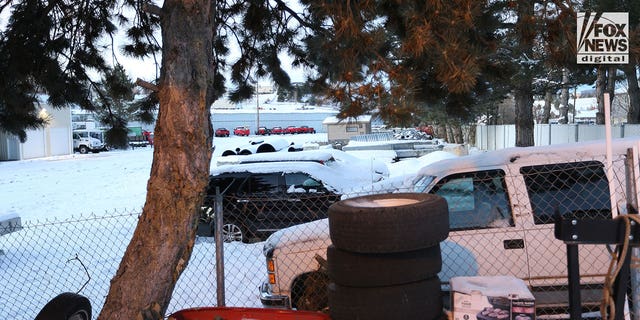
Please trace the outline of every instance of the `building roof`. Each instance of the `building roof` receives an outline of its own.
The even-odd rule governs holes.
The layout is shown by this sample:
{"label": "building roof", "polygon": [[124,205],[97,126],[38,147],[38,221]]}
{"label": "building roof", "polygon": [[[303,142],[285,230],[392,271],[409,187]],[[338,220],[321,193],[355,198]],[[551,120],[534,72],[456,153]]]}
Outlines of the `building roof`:
{"label": "building roof", "polygon": [[372,119],[372,115],[363,115],[356,117],[352,117],[344,119],[340,119],[334,116],[331,116],[324,119],[322,124],[324,125],[333,124],[340,124],[345,123],[343,124],[354,123],[370,123]]}

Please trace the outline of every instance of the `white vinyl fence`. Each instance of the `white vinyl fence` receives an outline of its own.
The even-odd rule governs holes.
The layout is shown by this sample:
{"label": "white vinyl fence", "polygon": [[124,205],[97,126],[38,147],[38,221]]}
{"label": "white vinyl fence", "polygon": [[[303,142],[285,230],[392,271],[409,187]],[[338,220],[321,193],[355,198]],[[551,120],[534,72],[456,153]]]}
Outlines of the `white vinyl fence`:
{"label": "white vinyl fence", "polygon": [[[605,139],[605,125],[576,124],[536,124],[534,127],[534,141],[536,146]],[[478,125],[476,128],[476,137],[475,146],[482,150],[496,150],[515,146],[516,136],[515,129],[515,125]],[[612,125],[612,138],[620,138],[640,135],[640,124]]]}

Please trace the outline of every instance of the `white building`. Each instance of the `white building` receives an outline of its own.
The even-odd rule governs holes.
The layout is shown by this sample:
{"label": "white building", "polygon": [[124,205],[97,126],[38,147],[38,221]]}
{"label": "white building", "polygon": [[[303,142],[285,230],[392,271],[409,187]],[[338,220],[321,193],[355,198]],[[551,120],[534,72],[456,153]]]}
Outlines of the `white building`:
{"label": "white building", "polygon": [[0,130],[0,161],[7,160],[21,160],[52,156],[73,154],[72,128],[71,113],[70,108],[63,108],[57,109],[44,104],[40,111],[40,116],[49,118],[49,122],[44,128],[35,130],[27,130],[27,141],[21,144],[18,137]]}
{"label": "white building", "polygon": [[372,115],[362,115],[355,118],[339,119],[336,116],[326,117],[322,124],[326,129],[329,144],[334,144],[338,143],[344,145],[346,145],[352,136],[367,134],[371,133],[371,127]]}

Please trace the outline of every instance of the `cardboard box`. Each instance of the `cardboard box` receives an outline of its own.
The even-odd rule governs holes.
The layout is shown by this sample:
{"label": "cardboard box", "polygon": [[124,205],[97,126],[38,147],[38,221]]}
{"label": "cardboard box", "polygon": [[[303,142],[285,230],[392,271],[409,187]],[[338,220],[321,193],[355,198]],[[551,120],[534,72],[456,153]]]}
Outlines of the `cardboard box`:
{"label": "cardboard box", "polygon": [[453,320],[531,320],[535,319],[535,298],[523,280],[510,276],[488,276],[486,277],[454,277],[450,279],[451,289],[451,304]]}

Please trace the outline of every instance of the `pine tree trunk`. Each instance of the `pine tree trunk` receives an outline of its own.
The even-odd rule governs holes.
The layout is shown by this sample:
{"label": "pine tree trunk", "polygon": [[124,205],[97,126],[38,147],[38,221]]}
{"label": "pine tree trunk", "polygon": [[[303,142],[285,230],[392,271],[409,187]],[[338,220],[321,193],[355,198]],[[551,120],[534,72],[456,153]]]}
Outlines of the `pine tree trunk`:
{"label": "pine tree trunk", "polygon": [[606,67],[602,66],[597,67],[596,92],[597,106],[598,110],[596,113],[596,124],[601,125],[605,123],[604,108],[604,95],[606,88],[606,79],[607,81],[606,72]]}
{"label": "pine tree trunk", "polygon": [[567,68],[563,68],[562,73],[562,86],[561,90],[560,111],[560,123],[565,124],[569,123],[569,117],[568,113],[569,107],[569,90],[568,86],[569,78],[569,72]]}
{"label": "pine tree trunk", "polygon": [[[609,95],[609,104],[610,108],[609,113],[610,119],[613,119],[613,102],[615,98],[615,79],[617,72],[618,68],[615,66],[609,66],[607,69],[607,80],[606,91]],[[604,124],[606,119],[607,118],[603,119]]]}
{"label": "pine tree trunk", "polygon": [[534,146],[534,133],[533,105],[533,97],[531,85],[524,84],[515,90],[515,101],[516,123],[516,146],[523,147]]}
{"label": "pine tree trunk", "polygon": [[212,1],[205,0],[187,1],[165,0],[162,11],[162,27],[163,57],[159,96],[160,108],[155,130],[154,155],[150,178],[148,182],[146,203],[136,229],[118,269],[112,280],[108,296],[98,319],[134,319],[139,320],[162,319],[170,301],[171,295],[179,276],[187,265],[193,248],[200,201],[207,182],[211,156],[212,137],[209,109],[213,99],[210,88],[213,32],[212,19],[214,15]]}
{"label": "pine tree trunk", "polygon": [[550,89],[545,91],[545,95],[543,111],[543,113],[541,121],[542,124],[548,124],[549,122],[551,111],[553,93]]}
{"label": "pine tree trunk", "polygon": [[[521,66],[520,75],[516,78],[515,83],[514,97],[515,101],[515,114],[516,146],[525,147],[534,145],[534,139],[533,92],[532,85],[534,76],[532,74],[530,69]],[[522,57],[533,57],[533,48],[536,30],[533,22],[535,21],[534,0],[518,0],[517,5],[518,23],[517,21],[518,39],[518,48]]]}
{"label": "pine tree trunk", "polygon": [[465,143],[464,142],[464,137],[461,123],[456,121],[457,122],[453,124],[453,130],[454,143],[459,144]]}
{"label": "pine tree trunk", "polygon": [[637,69],[636,65],[631,63],[624,66],[624,72],[627,78],[628,88],[627,92],[629,97],[629,107],[627,117],[627,122],[630,124],[636,124],[640,123],[640,89],[638,85],[638,78],[636,73]]}

